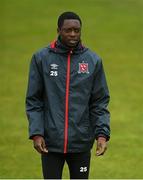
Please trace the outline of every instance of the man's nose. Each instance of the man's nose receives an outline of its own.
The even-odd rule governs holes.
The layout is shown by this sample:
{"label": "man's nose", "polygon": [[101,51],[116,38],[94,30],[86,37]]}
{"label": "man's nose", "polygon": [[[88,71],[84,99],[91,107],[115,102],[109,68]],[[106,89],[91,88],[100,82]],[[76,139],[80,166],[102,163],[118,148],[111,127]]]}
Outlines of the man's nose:
{"label": "man's nose", "polygon": [[76,34],[74,30],[72,30],[70,34],[71,36],[75,36]]}

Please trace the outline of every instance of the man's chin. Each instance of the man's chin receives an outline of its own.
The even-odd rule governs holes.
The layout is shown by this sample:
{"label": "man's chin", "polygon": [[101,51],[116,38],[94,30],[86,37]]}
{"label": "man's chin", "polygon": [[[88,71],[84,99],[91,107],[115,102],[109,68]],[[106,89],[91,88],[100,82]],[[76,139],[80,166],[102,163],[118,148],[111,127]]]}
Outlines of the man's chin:
{"label": "man's chin", "polygon": [[78,43],[78,41],[74,42],[76,41],[72,42],[68,42],[67,45],[72,48],[76,47]]}

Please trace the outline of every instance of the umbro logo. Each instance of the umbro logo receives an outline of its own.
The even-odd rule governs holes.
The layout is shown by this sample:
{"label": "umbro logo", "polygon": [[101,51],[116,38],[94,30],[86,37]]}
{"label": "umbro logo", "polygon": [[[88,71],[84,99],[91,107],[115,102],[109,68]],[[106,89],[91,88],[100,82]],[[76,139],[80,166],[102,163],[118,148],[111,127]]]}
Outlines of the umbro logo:
{"label": "umbro logo", "polygon": [[54,64],[50,64],[50,76],[58,76],[58,66],[60,65]]}
{"label": "umbro logo", "polygon": [[51,69],[57,70],[59,65],[55,64],[51,64],[50,67],[51,65]]}

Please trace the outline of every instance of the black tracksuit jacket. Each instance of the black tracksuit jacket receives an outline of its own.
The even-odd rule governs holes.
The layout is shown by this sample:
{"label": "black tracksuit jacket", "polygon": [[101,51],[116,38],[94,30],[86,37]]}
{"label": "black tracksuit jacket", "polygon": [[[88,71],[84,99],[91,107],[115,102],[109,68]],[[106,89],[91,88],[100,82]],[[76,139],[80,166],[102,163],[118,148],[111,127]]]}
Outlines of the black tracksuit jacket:
{"label": "black tracksuit jacket", "polygon": [[79,43],[76,48],[72,49],[72,50],[64,46],[59,39],[52,43],[47,47],[40,50],[34,54],[31,61],[27,93],[26,98],[26,111],[29,122],[29,139],[36,135],[40,135],[44,137],[49,152],[58,152],[62,153],[77,152],[82,152],[90,150],[93,146],[94,140],[101,136],[105,137],[108,141],[110,137],[110,114],[107,108],[109,101],[109,93],[101,59],[92,51],[84,47]]}

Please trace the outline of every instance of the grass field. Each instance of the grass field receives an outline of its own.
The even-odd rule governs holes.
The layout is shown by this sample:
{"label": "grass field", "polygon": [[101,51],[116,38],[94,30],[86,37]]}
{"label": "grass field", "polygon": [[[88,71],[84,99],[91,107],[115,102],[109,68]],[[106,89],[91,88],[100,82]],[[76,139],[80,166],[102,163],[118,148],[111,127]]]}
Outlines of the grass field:
{"label": "grass field", "polygon": [[[40,48],[45,46],[56,37],[56,24],[58,15],[64,11],[71,10],[77,12],[81,17],[83,21],[83,27],[82,38],[84,43],[102,57],[106,73],[111,95],[110,109],[111,113],[111,124],[112,134],[106,155],[102,157],[95,157],[95,147],[93,148],[92,155],[90,178],[95,179],[106,178],[110,179],[121,178],[127,179],[143,178],[143,86],[143,0],[74,0],[70,1],[62,0],[0,0],[0,134],[0,178],[42,178],[40,157],[32,147],[32,142],[28,140],[27,120],[25,114],[25,96],[27,85],[27,79],[30,59],[33,53]],[[65,166],[63,178],[68,178],[68,168]]]}

